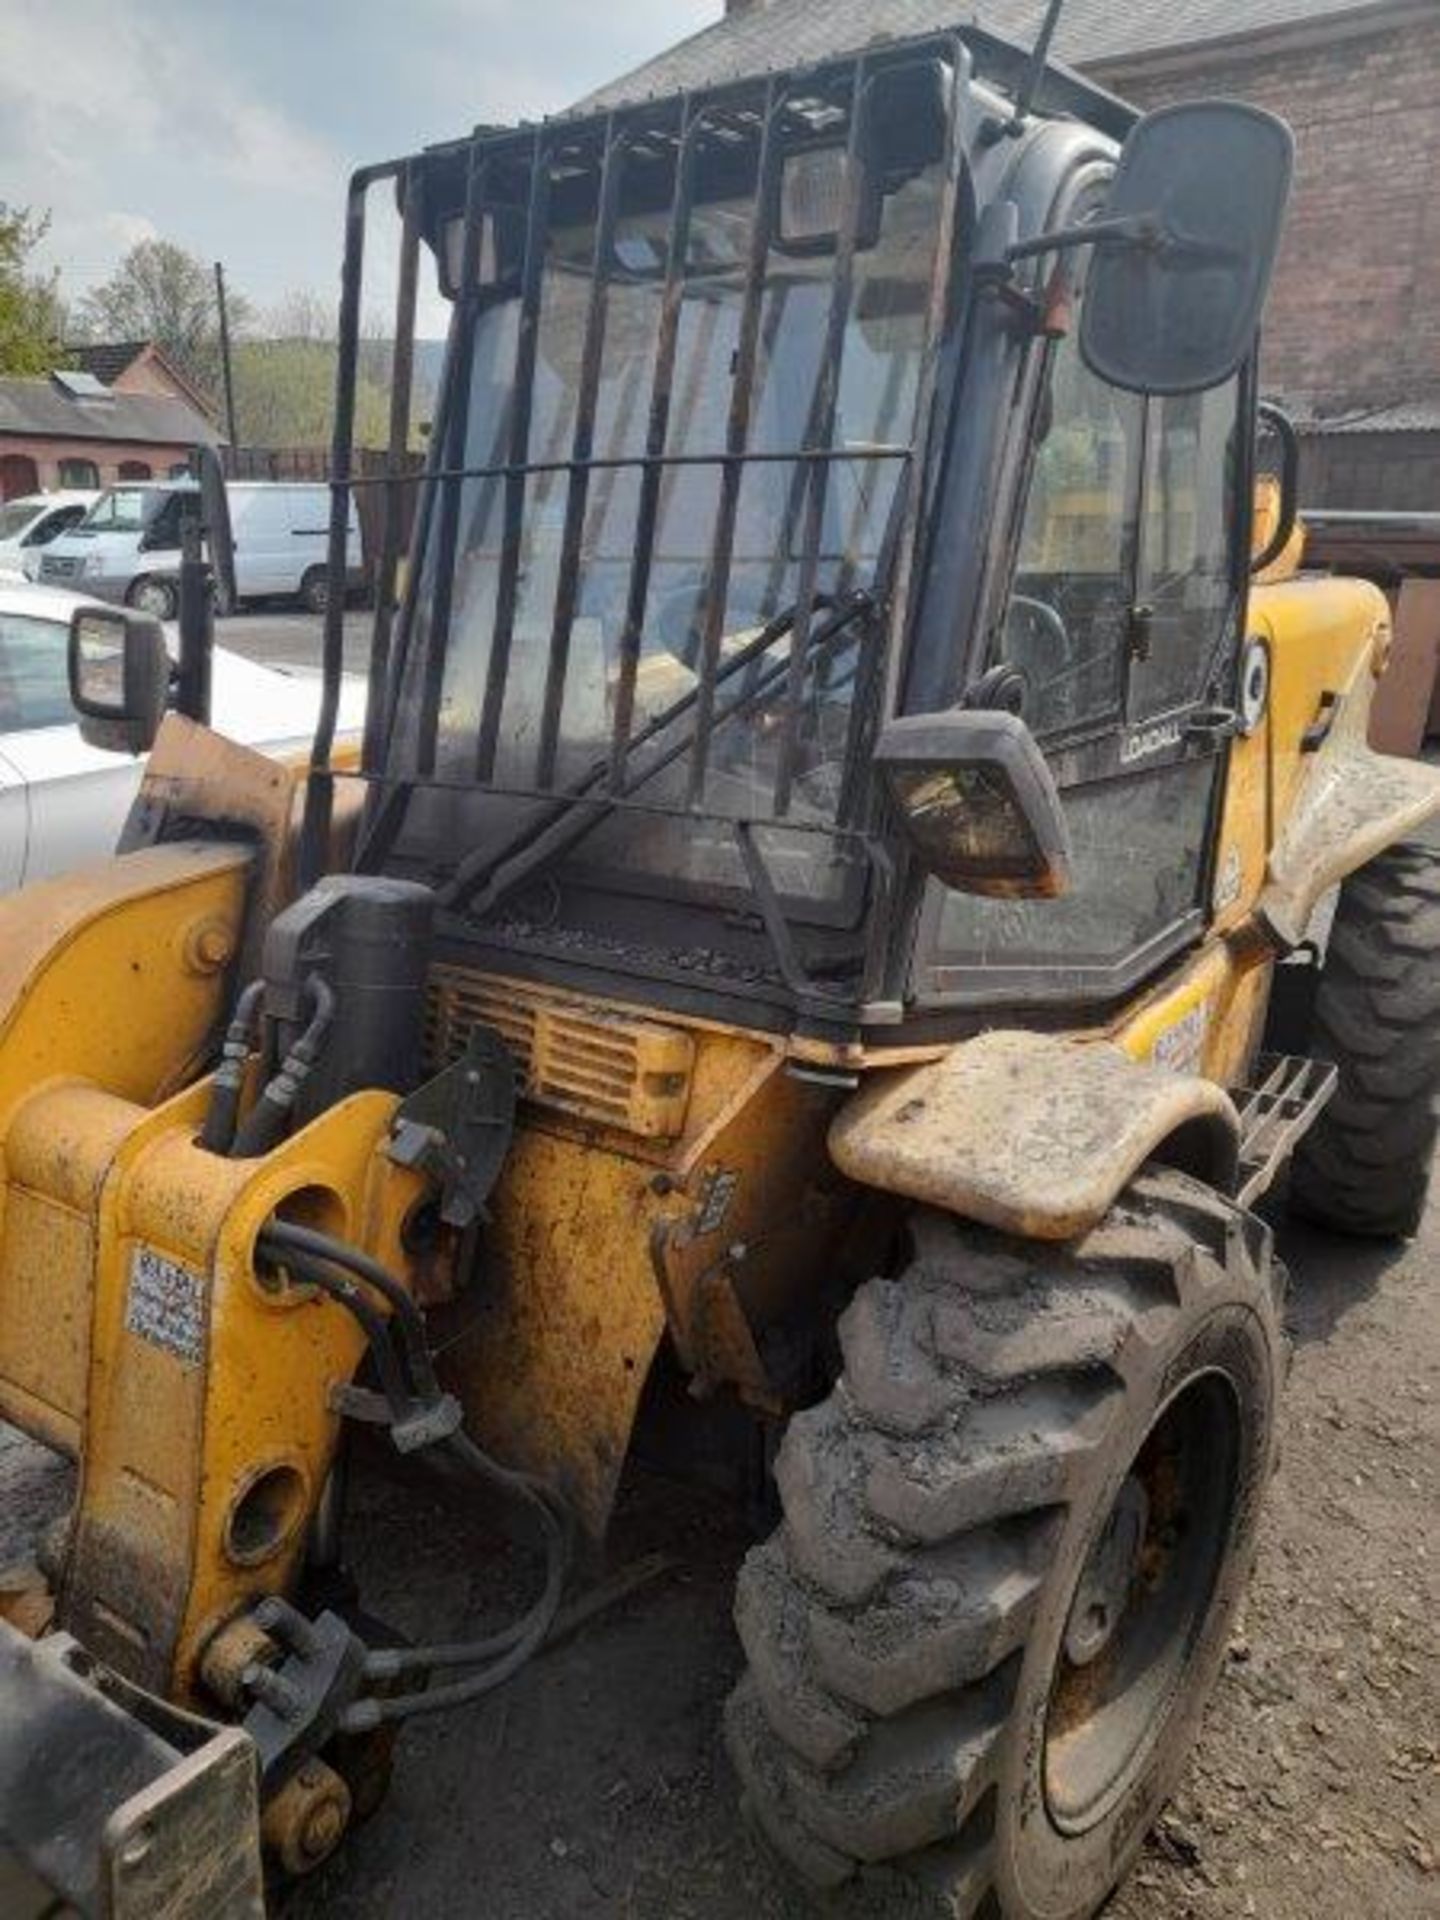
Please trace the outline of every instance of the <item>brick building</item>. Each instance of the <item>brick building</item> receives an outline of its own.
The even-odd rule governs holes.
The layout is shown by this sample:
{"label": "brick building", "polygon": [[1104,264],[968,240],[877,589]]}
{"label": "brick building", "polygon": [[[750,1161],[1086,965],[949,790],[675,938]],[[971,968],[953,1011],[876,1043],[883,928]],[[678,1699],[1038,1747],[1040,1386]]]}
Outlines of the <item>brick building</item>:
{"label": "brick building", "polygon": [[[1317,505],[1440,510],[1440,5],[1434,0],[1068,0],[1055,46],[1058,56],[1142,107],[1209,94],[1248,100],[1282,114],[1296,130],[1299,162],[1289,232],[1266,325],[1266,387],[1296,414],[1306,435],[1307,499]],[[591,97],[596,105],[661,93],[767,67],[816,59],[881,35],[903,36],[966,19],[1012,40],[1030,43],[1045,11],[1042,0],[730,0],[724,19]]]}
{"label": "brick building", "polygon": [[219,421],[219,410],[213,398],[176,363],[160,344],[150,339],[124,342],[78,342],[64,346],[65,366],[89,374],[114,393],[177,398],[214,421]]}
{"label": "brick building", "polygon": [[1267,385],[1294,411],[1306,434],[1306,496],[1311,504],[1347,508],[1440,510],[1440,7],[1432,0],[1345,0],[1178,0],[1166,10],[1175,27],[1191,16],[1230,23],[1231,31],[1188,46],[1162,46],[1086,59],[1093,76],[1147,108],[1205,92],[1243,98],[1283,115],[1298,138],[1296,191],[1265,332]]}
{"label": "brick building", "polygon": [[66,347],[67,366],[45,378],[0,377],[0,500],[59,487],[96,487],[120,480],[164,477],[184,463],[194,444],[219,440],[206,396],[151,342]]}

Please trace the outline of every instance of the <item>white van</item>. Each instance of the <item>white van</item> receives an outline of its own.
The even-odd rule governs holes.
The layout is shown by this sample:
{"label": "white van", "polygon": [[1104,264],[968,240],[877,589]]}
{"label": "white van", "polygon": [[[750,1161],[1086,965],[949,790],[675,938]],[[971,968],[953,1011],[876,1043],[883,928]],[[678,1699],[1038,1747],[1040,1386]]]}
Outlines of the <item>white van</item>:
{"label": "white van", "polygon": [[[51,543],[41,556],[39,582],[130,605],[162,619],[174,618],[178,608],[178,574],[182,505],[196,491],[192,481],[121,484],[106,490],[80,525]],[[226,483],[235,553],[236,602],[273,597],[296,597],[313,613],[325,610],[330,492],[323,483],[233,481]],[[347,555],[350,586],[363,584],[364,573],[358,515],[352,500]]]}
{"label": "white van", "polygon": [[36,576],[42,548],[83,521],[98,497],[98,490],[65,490],[21,496],[0,505],[0,571]]}

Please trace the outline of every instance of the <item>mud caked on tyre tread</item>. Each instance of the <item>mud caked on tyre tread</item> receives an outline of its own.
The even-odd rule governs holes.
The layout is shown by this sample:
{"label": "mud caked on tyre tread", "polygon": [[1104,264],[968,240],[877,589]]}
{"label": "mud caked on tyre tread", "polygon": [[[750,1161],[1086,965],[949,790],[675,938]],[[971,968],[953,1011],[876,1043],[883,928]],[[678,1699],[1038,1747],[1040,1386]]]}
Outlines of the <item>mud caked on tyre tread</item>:
{"label": "mud caked on tyre tread", "polygon": [[1294,1211],[1337,1231],[1381,1237],[1407,1237],[1419,1227],[1428,1193],[1440,1086],[1440,851],[1408,843],[1386,851],[1343,884],[1317,994],[1310,1052],[1340,1069],[1336,1093],[1296,1153],[1289,1192]]}
{"label": "mud caked on tyre tread", "polygon": [[1024,1786],[1044,1720],[1058,1635],[1097,1520],[1159,1409],[1216,1328],[1243,1347],[1253,1386],[1245,1489],[1236,1499],[1227,1556],[1197,1648],[1195,1684],[1167,1727],[1146,1783],[1076,1861],[1041,1860],[1046,1915],[1092,1913],[1124,1871],[1185,1755],[1248,1570],[1260,1494],[1274,1461],[1273,1405],[1283,1367],[1277,1277],[1266,1229],[1182,1174],[1145,1173],[1095,1232],[1065,1246],[1022,1243],[924,1211],[913,1218],[911,1266],[861,1288],[840,1323],[845,1372],[827,1401],[793,1419],[776,1466],[785,1523],[745,1561],[735,1610],[748,1668],[727,1709],[727,1740],[752,1820],[788,1868],[843,1915],[1027,1918],[1042,1907],[1022,1888],[1026,1823],[1037,1811]]}

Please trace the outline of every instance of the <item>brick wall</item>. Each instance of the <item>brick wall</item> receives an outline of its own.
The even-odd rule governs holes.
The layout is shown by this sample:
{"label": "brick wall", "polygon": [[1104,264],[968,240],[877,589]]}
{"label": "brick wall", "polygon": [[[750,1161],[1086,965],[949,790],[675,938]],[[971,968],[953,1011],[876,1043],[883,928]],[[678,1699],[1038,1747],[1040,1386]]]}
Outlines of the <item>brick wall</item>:
{"label": "brick wall", "polygon": [[1328,411],[1440,397],[1440,8],[1399,28],[1315,44],[1282,53],[1246,52],[1163,70],[1113,67],[1096,73],[1105,83],[1146,108],[1207,93],[1244,99],[1282,114],[1297,134],[1297,178],[1287,237],[1266,327],[1266,385],[1287,400]]}
{"label": "brick wall", "polygon": [[114,391],[180,399],[190,403],[190,397],[165,375],[162,369],[147,357],[142,356],[112,382]]}
{"label": "brick wall", "polygon": [[164,360],[157,356],[152,347],[147,346],[127,368],[111,383],[115,392],[173,398],[216,417],[213,408],[199,389],[187,385],[172,375]]}
{"label": "brick wall", "polygon": [[[188,458],[189,446],[107,441],[63,440],[0,433],[0,457],[9,456],[34,463],[39,488],[48,492],[62,485],[61,462],[72,459],[92,461],[98,469],[101,485],[113,484],[118,478],[121,463],[146,463],[155,479],[165,479],[171,466]],[[0,483],[0,490],[7,495],[22,490],[7,483],[10,475],[19,471],[12,467]]]}

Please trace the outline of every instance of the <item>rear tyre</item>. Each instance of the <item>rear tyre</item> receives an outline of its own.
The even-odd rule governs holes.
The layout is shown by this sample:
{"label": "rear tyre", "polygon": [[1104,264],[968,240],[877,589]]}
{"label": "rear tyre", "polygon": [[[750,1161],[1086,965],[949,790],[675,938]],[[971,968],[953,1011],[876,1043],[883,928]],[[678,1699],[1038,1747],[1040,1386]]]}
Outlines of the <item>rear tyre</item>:
{"label": "rear tyre", "polygon": [[1274,1465],[1276,1404],[1283,1371],[1279,1273],[1264,1226],[1181,1174],[1145,1173],[1090,1236],[1054,1247],[1012,1240],[926,1212],[914,1216],[910,1268],[862,1287],[840,1323],[845,1373],[826,1403],[793,1419],[776,1467],[785,1524],[741,1569],[735,1614],[749,1667],[727,1708],[727,1739],[753,1821],[793,1873],[856,1917],[1000,1915],[1009,1920],[1078,1920],[1093,1915],[1126,1871],[1181,1768],[1221,1660],[1253,1556],[1263,1492]]}
{"label": "rear tyre", "polygon": [[178,611],[178,590],[175,583],[158,576],[142,576],[131,584],[126,594],[126,603],[133,608],[160,620],[174,620]]}
{"label": "rear tyre", "polygon": [[1332,1230],[1381,1237],[1404,1237],[1418,1230],[1428,1195],[1440,1093],[1440,854],[1422,845],[1399,845],[1376,858],[1343,884],[1317,995],[1311,1050],[1340,1069],[1337,1092],[1296,1152],[1289,1197],[1294,1211]]}
{"label": "rear tyre", "polygon": [[308,570],[303,577],[300,588],[300,600],[306,611],[316,615],[324,615],[329,605],[329,589],[328,568],[316,566]]}

